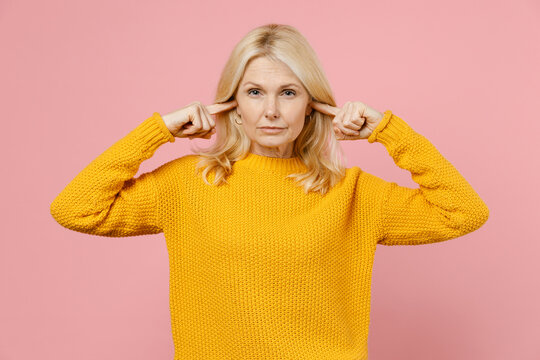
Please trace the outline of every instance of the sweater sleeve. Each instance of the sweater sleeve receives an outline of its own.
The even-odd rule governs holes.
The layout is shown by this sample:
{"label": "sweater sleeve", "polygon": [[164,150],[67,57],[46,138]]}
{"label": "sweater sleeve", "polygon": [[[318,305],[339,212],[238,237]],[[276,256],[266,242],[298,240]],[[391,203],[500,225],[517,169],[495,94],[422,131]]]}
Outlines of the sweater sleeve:
{"label": "sweater sleeve", "polygon": [[159,146],[167,142],[174,142],[175,138],[167,128],[160,114],[156,112],[101,154],[82,170],[61,192],[50,205],[51,216],[63,227],[76,231],[89,234],[112,237],[121,237],[159,233],[163,231],[157,212],[158,194],[155,173],[147,172],[134,179],[141,162],[151,157]]}
{"label": "sweater sleeve", "polygon": [[369,143],[376,141],[383,144],[394,161],[400,168],[410,171],[413,181],[419,184],[419,188],[410,188],[401,186],[394,182],[383,182],[383,199],[381,206],[380,224],[382,237],[377,243],[384,245],[415,245],[426,244],[448,240],[467,234],[481,227],[489,218],[489,209],[477,193],[452,164],[423,136],[412,129],[404,120],[387,110],[377,127],[368,138]]}

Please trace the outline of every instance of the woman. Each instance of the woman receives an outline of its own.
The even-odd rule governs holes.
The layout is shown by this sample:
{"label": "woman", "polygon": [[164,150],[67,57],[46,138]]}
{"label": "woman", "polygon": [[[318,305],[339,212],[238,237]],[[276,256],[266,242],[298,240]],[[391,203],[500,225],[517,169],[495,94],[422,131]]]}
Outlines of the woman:
{"label": "woman", "polygon": [[[405,121],[388,110],[382,113],[356,100],[337,108],[327,80],[311,46],[293,26],[271,24],[251,30],[235,47],[221,75],[214,104],[205,107],[198,101],[163,116],[156,112],[93,161],[69,183],[51,204],[51,213],[58,223],[69,229],[95,235],[118,237],[164,233],[170,261],[170,300],[175,359],[367,359],[371,274],[376,245],[417,245],[445,241],[477,230],[488,218],[490,210],[470,185],[427,139],[413,130]],[[365,139],[383,144],[398,166],[409,171],[419,188],[401,187],[355,167],[343,168],[338,140]],[[159,146],[176,138],[210,138],[215,132],[218,138],[208,150],[180,157],[134,179],[141,162],[151,157]]]}

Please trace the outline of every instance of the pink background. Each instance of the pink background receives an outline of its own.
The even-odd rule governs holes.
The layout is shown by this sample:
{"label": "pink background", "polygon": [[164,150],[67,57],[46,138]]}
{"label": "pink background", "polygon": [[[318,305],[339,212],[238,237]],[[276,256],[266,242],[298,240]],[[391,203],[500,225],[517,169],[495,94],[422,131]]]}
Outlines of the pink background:
{"label": "pink background", "polygon": [[[163,235],[122,238],[95,237],[67,230],[56,223],[48,211],[51,202],[70,180],[97,156],[156,111],[165,114],[195,101],[211,103],[222,67],[235,44],[252,28],[271,22],[292,24],[304,34],[319,56],[341,107],[347,101],[362,101],[382,112],[390,109],[428,139],[465,177],[490,207],[490,220],[476,232],[440,244],[403,247],[378,246],[373,275],[371,324],[369,339],[370,360],[400,359],[477,360],[540,359],[540,302],[538,213],[539,185],[540,6],[538,1],[334,1],[330,2],[252,1],[201,2],[171,1],[0,1],[1,95],[4,137],[1,143],[3,158],[0,259],[0,360],[173,359],[168,296],[168,259]],[[383,146],[360,140],[343,142],[349,164],[404,186],[416,187],[408,172],[397,168]],[[164,145],[139,168],[139,174],[191,151],[189,139],[181,139]]]}

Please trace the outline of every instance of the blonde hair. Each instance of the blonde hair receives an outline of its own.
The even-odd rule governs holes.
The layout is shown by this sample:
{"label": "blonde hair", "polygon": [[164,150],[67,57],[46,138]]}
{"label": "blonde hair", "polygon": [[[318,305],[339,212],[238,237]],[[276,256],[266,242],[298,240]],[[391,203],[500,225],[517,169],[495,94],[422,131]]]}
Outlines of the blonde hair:
{"label": "blonde hair", "polygon": [[[233,100],[245,70],[250,60],[262,56],[285,63],[300,80],[308,92],[312,100],[336,106],[329,83],[323,71],[316,54],[302,34],[295,28],[289,25],[277,24],[268,24],[254,29],[247,33],[234,48],[222,72],[217,89],[214,103],[221,103]],[[290,174],[285,177],[295,178],[298,186],[303,186],[306,195],[309,191],[318,191],[323,195],[345,176],[345,167],[342,161],[345,157],[333,130],[332,117],[314,110],[310,117],[306,117],[304,126],[294,143],[292,156],[298,156],[306,167],[308,172]],[[227,182],[226,177],[232,173],[232,163],[245,157],[250,152],[251,140],[234,120],[238,115],[235,108],[228,111],[216,114],[216,140],[211,146],[205,149],[193,145],[191,150],[201,157],[195,171],[201,172],[204,182],[211,186],[207,179],[209,171],[214,171],[214,186]]]}

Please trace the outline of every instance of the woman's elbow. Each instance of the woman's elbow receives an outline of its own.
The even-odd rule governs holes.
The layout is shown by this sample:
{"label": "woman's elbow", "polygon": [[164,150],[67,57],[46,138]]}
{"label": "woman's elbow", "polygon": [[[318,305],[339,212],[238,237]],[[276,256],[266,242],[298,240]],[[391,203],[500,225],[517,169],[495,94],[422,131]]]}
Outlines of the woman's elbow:
{"label": "woman's elbow", "polygon": [[487,205],[483,201],[479,201],[475,206],[470,207],[464,216],[463,230],[467,233],[469,233],[479,229],[481,227],[486,223],[489,217],[490,211]]}

